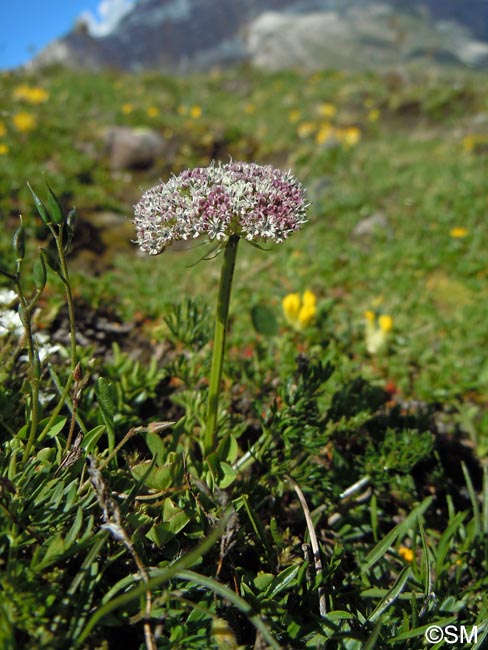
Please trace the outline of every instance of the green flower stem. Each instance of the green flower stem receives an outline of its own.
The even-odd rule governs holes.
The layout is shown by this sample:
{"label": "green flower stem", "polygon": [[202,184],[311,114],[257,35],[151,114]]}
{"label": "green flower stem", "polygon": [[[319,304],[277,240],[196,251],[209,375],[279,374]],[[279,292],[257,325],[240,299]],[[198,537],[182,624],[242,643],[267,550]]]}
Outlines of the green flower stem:
{"label": "green flower stem", "polygon": [[58,403],[51,413],[50,417],[39,437],[40,442],[49,431],[57,416],[65,404],[68,395],[74,381],[74,374],[78,361],[76,337],[76,328],[74,304],[65,252],[63,248],[63,229],[64,225],[59,225],[59,232],[51,225],[50,229],[56,244],[58,254],[59,266],[58,274],[64,286],[67,305],[70,334],[70,359],[71,371],[67,380],[64,390],[61,391]]}
{"label": "green flower stem", "polygon": [[225,247],[223,263],[221,271],[218,295],[212,361],[209,386],[207,417],[204,439],[204,448],[207,455],[215,450],[218,414],[218,406],[222,375],[225,346],[228,321],[230,298],[239,238],[236,234],[230,236]]}
{"label": "green flower stem", "polygon": [[61,225],[58,234],[53,231],[58,253],[61,270],[60,276],[64,285],[66,298],[68,309],[70,336],[70,347],[71,369],[74,370],[78,362],[77,353],[75,316],[74,309],[74,303],[71,288],[67,263],[64,249],[63,248],[63,225]]}
{"label": "green flower stem", "polygon": [[22,461],[24,464],[28,459],[34,444],[40,415],[39,404],[40,363],[37,349],[34,341],[31,322],[32,314],[32,310],[36,301],[34,300],[30,306],[23,293],[20,283],[20,278],[16,283],[17,292],[20,302],[20,308],[19,312],[24,330],[29,362],[30,374],[31,403],[30,406],[30,429],[27,442],[24,451]]}

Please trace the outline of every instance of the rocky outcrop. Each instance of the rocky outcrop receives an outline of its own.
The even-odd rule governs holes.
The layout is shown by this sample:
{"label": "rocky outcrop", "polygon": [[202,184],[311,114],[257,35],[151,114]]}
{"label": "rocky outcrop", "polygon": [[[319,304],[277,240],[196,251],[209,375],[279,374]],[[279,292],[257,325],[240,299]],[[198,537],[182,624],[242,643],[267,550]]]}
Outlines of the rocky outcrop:
{"label": "rocky outcrop", "polygon": [[488,65],[488,43],[473,40],[467,29],[453,22],[435,22],[420,12],[402,13],[385,3],[366,3],[362,6],[352,5],[342,11],[325,11],[293,15],[288,13],[268,12],[262,14],[249,25],[247,33],[247,49],[251,62],[263,68],[277,70],[282,68],[299,66],[308,69],[341,68],[351,69],[380,68],[413,61],[446,62],[473,67],[482,67]]}
{"label": "rocky outcrop", "polygon": [[223,66],[242,61],[249,61],[269,69],[296,66],[312,69],[320,67],[351,68],[373,68],[421,59],[478,67],[488,66],[488,37],[488,3],[484,0],[407,0],[250,0],[139,0],[108,35],[95,37],[80,25],[67,35],[48,46],[30,64],[33,69],[54,63],[96,70],[111,68],[133,71],[155,69],[174,73],[206,70],[216,65]]}

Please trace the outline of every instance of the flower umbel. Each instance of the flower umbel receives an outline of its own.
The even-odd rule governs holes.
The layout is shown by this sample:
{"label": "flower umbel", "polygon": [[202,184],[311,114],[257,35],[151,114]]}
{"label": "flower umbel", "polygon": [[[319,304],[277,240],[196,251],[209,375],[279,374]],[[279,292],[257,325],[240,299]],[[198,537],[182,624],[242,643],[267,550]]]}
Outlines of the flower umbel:
{"label": "flower umbel", "polygon": [[307,205],[303,188],[293,175],[268,166],[261,166],[254,163],[232,162],[225,164],[212,162],[208,167],[188,170],[147,191],[136,205],[134,222],[137,230],[137,241],[142,251],[154,255],[162,252],[167,245],[179,240],[191,240],[205,234],[209,240],[224,241],[234,234],[255,242],[281,242],[305,223]]}

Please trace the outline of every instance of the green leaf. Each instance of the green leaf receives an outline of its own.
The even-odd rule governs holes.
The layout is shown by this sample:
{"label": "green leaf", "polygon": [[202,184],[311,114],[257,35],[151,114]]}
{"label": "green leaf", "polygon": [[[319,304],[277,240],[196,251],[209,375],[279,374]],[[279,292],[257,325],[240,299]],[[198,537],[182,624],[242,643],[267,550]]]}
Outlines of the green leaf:
{"label": "green leaf", "polygon": [[83,521],[83,508],[79,507],[76,514],[75,519],[71,527],[66,536],[65,541],[65,547],[68,549],[76,540],[81,529]]}
{"label": "green leaf", "polygon": [[74,207],[68,214],[66,221],[66,226],[63,230],[62,237],[62,243],[63,251],[65,254],[69,253],[71,249],[71,245],[76,231],[77,223],[77,213]]}
{"label": "green leaf", "polygon": [[235,480],[237,476],[237,472],[233,469],[231,465],[225,462],[221,462],[219,468],[219,476],[217,481],[218,485],[222,490],[230,486]]}
{"label": "green leaf", "polygon": [[266,336],[274,336],[278,334],[278,323],[274,311],[265,305],[261,304],[251,307],[251,318],[253,326],[257,333]]}
{"label": "green leaf", "polygon": [[34,263],[33,268],[33,276],[36,288],[39,292],[43,291],[46,284],[47,279],[47,275],[45,257],[41,254]]}
{"label": "green leaf", "polygon": [[[397,636],[388,640],[391,646],[394,642],[406,640],[420,636],[424,636],[425,632],[432,626],[432,622],[422,626],[406,632],[402,633]],[[442,628],[452,623],[456,622],[456,616],[452,616],[452,617],[440,619],[435,621],[435,625]]]}
{"label": "green leaf", "polygon": [[25,230],[22,224],[16,229],[13,238],[13,246],[18,262],[23,261],[25,254],[25,245],[26,239],[25,234]]}
{"label": "green leaf", "polygon": [[170,499],[166,499],[163,506],[162,523],[152,527],[147,534],[148,538],[160,547],[164,545],[184,528],[191,520],[190,515],[185,511],[177,507]]}
{"label": "green leaf", "polygon": [[299,564],[288,567],[279,573],[266,590],[265,594],[267,598],[272,598],[282,591],[293,585],[294,580],[300,568]]}
{"label": "green leaf", "polygon": [[[63,429],[67,421],[67,416],[57,416],[53,421],[49,429],[46,434],[49,438],[55,438]],[[39,425],[41,429],[49,422],[49,418],[46,418],[41,421]]]}
{"label": "green leaf", "polygon": [[149,488],[157,490],[165,490],[173,486],[177,481],[180,476],[182,467],[181,461],[172,462],[159,466],[151,467],[151,461],[147,461],[134,465],[131,469],[131,473],[136,480],[142,480],[145,485]]}
{"label": "green leaf", "polygon": [[219,444],[216,452],[218,456],[222,461],[226,461],[228,463],[234,463],[237,457],[239,449],[238,448],[238,444],[234,436],[230,434],[224,437]]}
{"label": "green leaf", "polygon": [[285,542],[278,526],[276,518],[272,517],[270,521],[270,532],[274,542],[276,546],[280,549],[284,548]]}
{"label": "green leaf", "polygon": [[29,183],[27,183],[29,189],[32,195],[37,211],[43,222],[47,225],[51,224],[52,222],[51,216],[50,216],[48,211],[45,206],[41,200],[33,190]]}
{"label": "green leaf", "polygon": [[275,578],[274,574],[268,573],[260,573],[253,581],[254,586],[258,592],[262,592],[268,588],[271,584]]}
{"label": "green leaf", "polygon": [[62,273],[57,249],[55,241],[51,240],[46,248],[40,248],[40,252],[48,266],[56,273],[59,275]]}
{"label": "green leaf", "polygon": [[152,454],[155,459],[156,465],[163,465],[167,457],[168,453],[166,446],[159,435],[151,432],[144,433],[145,440],[148,447]]}
{"label": "green leaf", "polygon": [[54,223],[58,225],[62,224],[64,220],[63,211],[59,201],[49,185],[46,180],[46,184],[48,191],[48,209]]}
{"label": "green leaf", "polygon": [[84,437],[82,442],[82,446],[86,453],[89,454],[94,450],[96,444],[105,431],[105,426],[106,425],[102,424],[95,427],[88,432]]}
{"label": "green leaf", "polygon": [[32,568],[35,572],[39,572],[45,569],[57,561],[60,556],[65,552],[65,544],[63,538],[59,532],[51,539],[43,556],[38,562],[37,559],[40,554],[43,547],[40,547],[39,552],[34,554],[32,562]]}
{"label": "green leaf", "polygon": [[109,452],[112,452],[115,445],[115,436],[114,417],[116,409],[116,396],[113,384],[102,377],[99,377],[97,381],[95,390],[101,410],[102,418],[105,424],[107,431]]}
{"label": "green leaf", "polygon": [[408,566],[403,569],[392,588],[387,593],[368,618],[370,622],[374,623],[383,612],[399,597],[411,575],[411,568]]}

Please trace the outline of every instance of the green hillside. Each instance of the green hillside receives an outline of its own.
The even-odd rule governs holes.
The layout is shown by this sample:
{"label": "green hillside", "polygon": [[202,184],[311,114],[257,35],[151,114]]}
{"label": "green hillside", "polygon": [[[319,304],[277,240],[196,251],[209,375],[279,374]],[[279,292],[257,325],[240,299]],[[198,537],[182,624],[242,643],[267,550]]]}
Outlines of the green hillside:
{"label": "green hillside", "polygon": [[[191,77],[72,73],[53,68],[38,79],[19,72],[0,76],[0,269],[0,437],[3,447],[0,484],[0,637],[5,648],[80,648],[146,648],[421,648],[428,626],[477,626],[478,648],[488,632],[487,572],[488,554],[488,397],[488,236],[487,232],[488,78],[484,75],[412,70],[382,75],[323,72],[305,75],[295,71],[267,74],[246,68]],[[214,313],[223,255],[203,241],[174,245],[156,257],[142,255],[134,243],[133,208],[144,190],[188,168],[208,165],[212,159],[258,162],[291,171],[307,189],[309,222],[285,243],[257,248],[241,242],[237,258],[218,422],[218,444],[210,450],[203,444]],[[108,130],[122,126],[163,136],[161,148],[149,164],[117,166],[110,156]],[[65,215],[76,205],[79,222],[65,259],[61,249],[73,230]],[[320,561],[302,549],[316,530]],[[37,205],[28,183],[47,208]]]}

